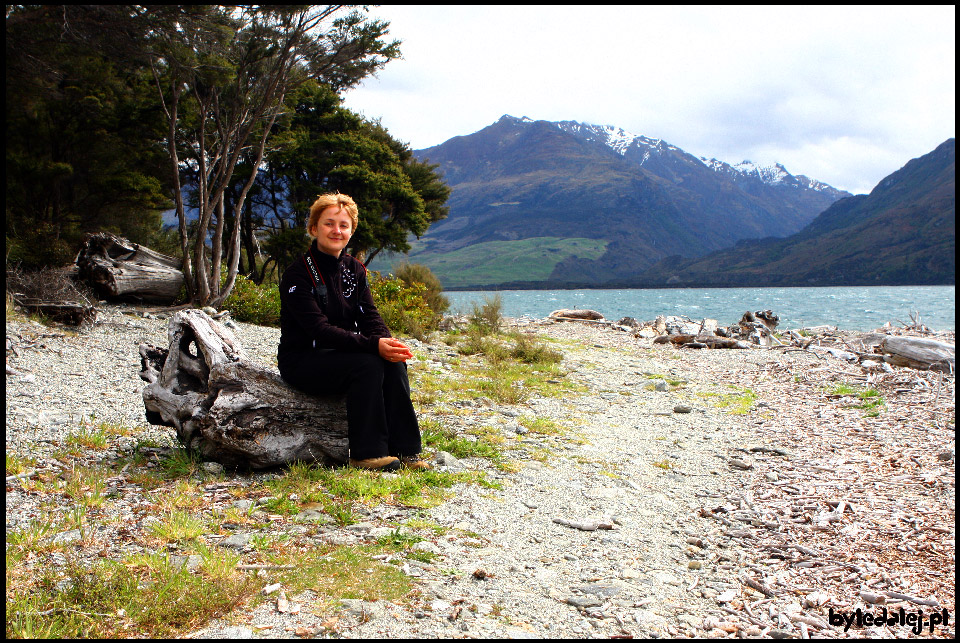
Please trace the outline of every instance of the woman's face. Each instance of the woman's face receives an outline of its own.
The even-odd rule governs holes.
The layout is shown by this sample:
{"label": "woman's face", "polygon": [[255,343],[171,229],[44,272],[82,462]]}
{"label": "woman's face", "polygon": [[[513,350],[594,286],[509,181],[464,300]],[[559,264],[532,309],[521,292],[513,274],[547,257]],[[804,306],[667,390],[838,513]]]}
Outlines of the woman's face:
{"label": "woman's face", "polygon": [[323,210],[313,228],[309,232],[316,238],[318,248],[324,253],[338,257],[349,241],[352,233],[352,219],[346,210],[338,205],[331,205]]}

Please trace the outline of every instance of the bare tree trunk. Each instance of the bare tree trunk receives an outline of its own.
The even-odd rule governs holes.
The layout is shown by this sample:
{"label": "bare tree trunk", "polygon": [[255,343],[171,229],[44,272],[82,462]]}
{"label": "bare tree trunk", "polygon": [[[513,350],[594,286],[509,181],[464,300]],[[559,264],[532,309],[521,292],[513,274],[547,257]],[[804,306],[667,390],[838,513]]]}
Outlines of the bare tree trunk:
{"label": "bare tree trunk", "polygon": [[[265,128],[259,144],[256,160],[252,165],[251,172],[234,207],[234,222],[229,244],[229,261],[227,279],[222,293],[218,293],[212,304],[217,309],[229,295],[235,284],[239,261],[239,250],[240,228],[243,205],[248,193],[255,181],[264,155],[267,138],[277,116],[275,112]],[[222,228],[218,226],[218,240],[222,235]],[[223,198],[221,195],[221,213],[222,211]]]}
{"label": "bare tree trunk", "polygon": [[181,269],[188,298],[192,300],[195,295],[193,268],[189,250],[189,243],[180,177],[179,159],[176,146],[176,129],[180,96],[182,91],[182,85],[177,82],[173,84],[169,108],[164,98],[159,78],[155,67],[151,66],[159,91],[161,102],[169,123],[168,136],[168,149],[170,156],[173,173],[174,193],[175,206],[178,220],[178,228],[182,258]]}
{"label": "bare tree trunk", "polygon": [[321,397],[307,395],[287,385],[277,373],[249,362],[240,344],[230,331],[199,310],[187,310],[176,313],[169,322],[169,347],[165,349],[146,344],[140,344],[142,370],[140,375],[148,384],[142,392],[148,421],[174,427],[181,442],[189,448],[199,451],[202,457],[230,466],[258,469],[299,461],[318,462],[344,462],[348,455],[345,398],[341,396]]}

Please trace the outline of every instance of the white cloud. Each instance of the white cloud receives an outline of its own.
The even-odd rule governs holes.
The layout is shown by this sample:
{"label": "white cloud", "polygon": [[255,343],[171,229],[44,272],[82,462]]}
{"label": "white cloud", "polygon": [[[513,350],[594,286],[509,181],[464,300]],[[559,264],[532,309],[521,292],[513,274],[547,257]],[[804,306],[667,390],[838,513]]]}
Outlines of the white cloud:
{"label": "white cloud", "polygon": [[382,122],[398,138],[419,149],[479,130],[506,113],[546,120],[571,120],[616,125],[635,133],[664,139],[692,153],[734,162],[748,158],[760,163],[781,162],[793,173],[806,175],[855,192],[869,191],[881,178],[955,134],[955,7],[922,7],[570,7],[384,6],[371,9],[371,14],[391,21],[391,35],[401,39],[404,59],[391,62],[380,74],[346,96],[346,105]]}

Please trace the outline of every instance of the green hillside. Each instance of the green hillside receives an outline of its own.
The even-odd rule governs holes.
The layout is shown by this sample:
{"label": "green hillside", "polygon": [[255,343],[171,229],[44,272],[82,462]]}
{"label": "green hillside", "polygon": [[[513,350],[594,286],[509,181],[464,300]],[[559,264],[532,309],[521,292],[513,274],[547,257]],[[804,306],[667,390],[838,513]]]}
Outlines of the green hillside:
{"label": "green hillside", "polygon": [[535,237],[526,239],[483,242],[449,252],[433,252],[428,248],[416,249],[406,258],[409,262],[425,264],[438,276],[446,288],[467,288],[477,286],[485,286],[518,281],[539,281],[548,279],[557,264],[566,260],[579,258],[592,261],[598,259],[605,253],[608,242],[600,239],[545,237]]}

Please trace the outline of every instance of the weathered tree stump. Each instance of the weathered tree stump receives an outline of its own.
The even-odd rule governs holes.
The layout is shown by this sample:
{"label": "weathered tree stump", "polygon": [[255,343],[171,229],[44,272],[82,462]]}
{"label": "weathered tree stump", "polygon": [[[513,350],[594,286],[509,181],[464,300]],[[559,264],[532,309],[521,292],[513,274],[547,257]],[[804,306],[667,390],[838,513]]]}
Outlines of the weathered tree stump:
{"label": "weathered tree stump", "polygon": [[233,467],[260,469],[298,461],[319,462],[345,462],[348,456],[346,409],[344,396],[317,397],[303,393],[286,384],[277,373],[250,362],[232,332],[198,309],[177,312],[168,323],[169,347],[165,349],[146,344],[140,344],[141,368],[140,377],[147,382],[143,395],[148,422],[174,427],[181,442],[187,447],[198,451],[203,458]]}
{"label": "weathered tree stump", "polygon": [[180,260],[108,233],[97,233],[89,236],[75,259],[80,279],[90,284],[101,297],[131,299],[161,303],[171,303],[176,300],[184,283]]}
{"label": "weathered tree stump", "polygon": [[769,310],[763,311],[745,312],[738,324],[736,334],[758,345],[767,347],[782,344],[774,336],[774,331],[779,322],[779,317]]}

